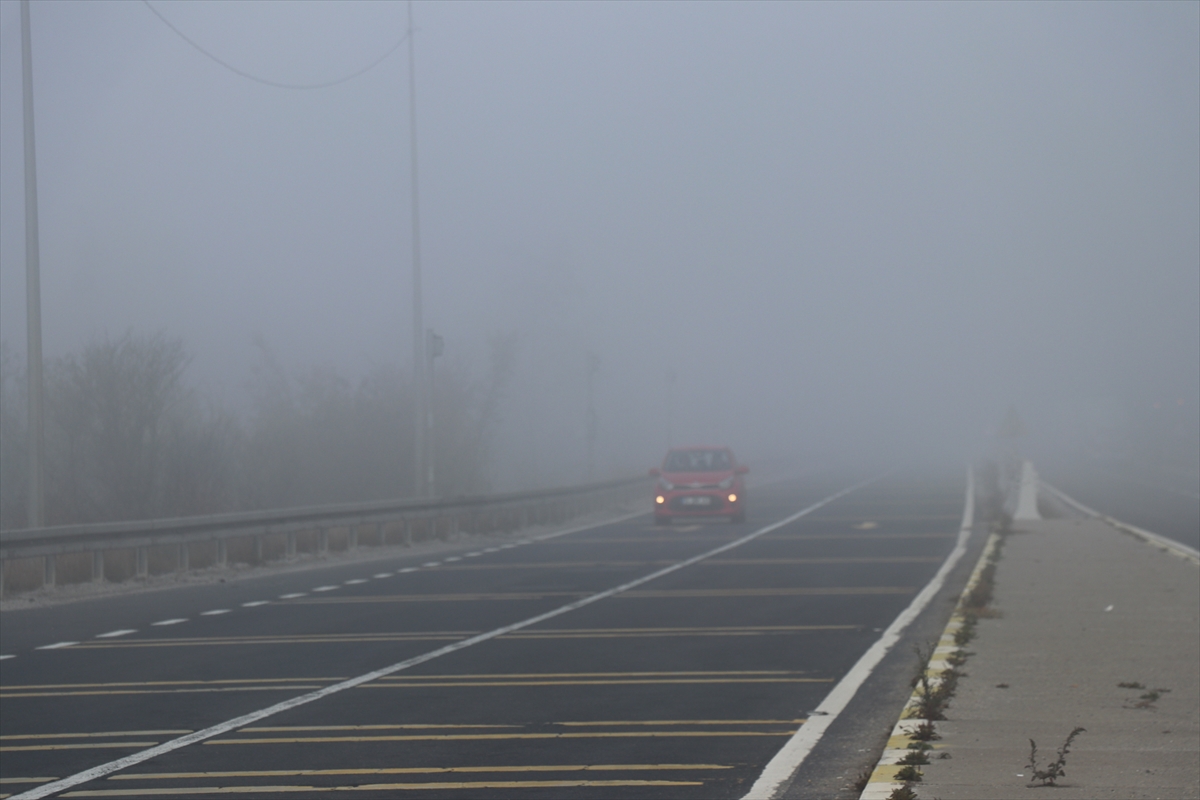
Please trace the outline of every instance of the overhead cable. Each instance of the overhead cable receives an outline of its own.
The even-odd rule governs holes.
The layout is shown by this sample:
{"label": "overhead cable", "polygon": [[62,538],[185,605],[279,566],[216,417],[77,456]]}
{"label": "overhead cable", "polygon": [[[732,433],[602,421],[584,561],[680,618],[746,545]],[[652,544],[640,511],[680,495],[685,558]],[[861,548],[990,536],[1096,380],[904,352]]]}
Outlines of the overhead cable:
{"label": "overhead cable", "polygon": [[411,29],[380,56],[364,67],[350,74],[331,81],[313,84],[295,84],[280,82],[262,78],[249,73],[223,60],[210,52],[184,33],[159,12],[148,0],[142,0],[146,7],[176,34],[202,54],[237,75],[268,86],[289,89],[315,89],[328,88],[351,80],[362,75],[377,66],[400,47],[411,35]]}

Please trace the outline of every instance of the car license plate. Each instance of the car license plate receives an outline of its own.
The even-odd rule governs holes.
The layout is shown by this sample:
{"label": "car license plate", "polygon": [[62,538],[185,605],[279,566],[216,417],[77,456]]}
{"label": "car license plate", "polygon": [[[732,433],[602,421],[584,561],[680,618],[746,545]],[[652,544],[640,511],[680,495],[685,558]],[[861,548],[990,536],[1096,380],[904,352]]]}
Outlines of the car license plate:
{"label": "car license plate", "polygon": [[682,505],[709,505],[711,501],[711,498],[707,496],[686,496],[682,498]]}

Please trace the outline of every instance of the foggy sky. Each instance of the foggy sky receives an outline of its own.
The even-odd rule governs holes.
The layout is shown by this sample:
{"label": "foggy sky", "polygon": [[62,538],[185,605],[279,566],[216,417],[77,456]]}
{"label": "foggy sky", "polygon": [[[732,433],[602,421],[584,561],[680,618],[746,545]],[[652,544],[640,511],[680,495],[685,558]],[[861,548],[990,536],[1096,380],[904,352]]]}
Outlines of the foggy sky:
{"label": "foggy sky", "polygon": [[[524,482],[580,478],[583,458],[586,352],[601,356],[596,382],[601,474],[625,474],[658,461],[666,444],[667,372],[674,372],[674,440],[731,444],[740,454],[898,455],[924,449],[957,459],[974,453],[1011,402],[1038,436],[1056,438],[1082,410],[1160,401],[1195,410],[1200,396],[1200,4],[438,3],[414,3],[425,318],[447,341],[446,365],[483,375],[489,334],[519,331],[521,359],[503,411],[500,461]],[[131,328],[180,335],[194,352],[193,380],[222,401],[237,406],[259,334],[295,369],[330,364],[353,378],[380,364],[411,365],[411,250],[407,57],[403,48],[367,74],[334,88],[297,91],[262,86],[227,71],[186,44],[139,2],[33,2],[32,7],[45,347],[48,359]],[[406,32],[403,3],[158,3],[156,9],[218,57],[268,80],[313,84],[351,73],[378,57]],[[18,2],[0,1],[0,336],[21,355],[25,346],[20,34]]]}

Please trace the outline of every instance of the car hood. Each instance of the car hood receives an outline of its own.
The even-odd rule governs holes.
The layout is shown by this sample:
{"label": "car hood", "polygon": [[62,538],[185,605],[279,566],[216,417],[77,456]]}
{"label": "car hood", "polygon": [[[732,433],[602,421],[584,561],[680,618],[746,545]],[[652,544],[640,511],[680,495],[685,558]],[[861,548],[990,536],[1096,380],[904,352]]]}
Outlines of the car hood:
{"label": "car hood", "polygon": [[709,486],[718,484],[728,479],[735,474],[731,469],[722,471],[690,472],[662,472],[662,479],[681,488],[686,488],[693,484],[697,484],[701,486]]}

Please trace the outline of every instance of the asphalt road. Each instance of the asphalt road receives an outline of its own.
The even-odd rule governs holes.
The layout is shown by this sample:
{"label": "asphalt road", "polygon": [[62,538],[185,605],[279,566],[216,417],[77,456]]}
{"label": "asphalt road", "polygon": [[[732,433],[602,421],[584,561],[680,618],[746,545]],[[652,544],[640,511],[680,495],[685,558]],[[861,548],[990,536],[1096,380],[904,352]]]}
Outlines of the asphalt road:
{"label": "asphalt road", "polygon": [[1200,493],[1194,480],[1182,475],[1148,474],[1125,465],[1081,462],[1070,464],[1053,464],[1043,476],[1050,483],[1076,500],[1104,514],[1200,550]]}
{"label": "asphalt road", "polygon": [[[605,599],[160,755],[64,791],[64,797],[284,796],[427,797],[733,798],[741,796],[805,718],[937,570],[954,544],[963,507],[964,476],[950,473],[936,479],[897,475],[872,483],[751,541]],[[517,537],[471,540],[432,559],[394,550],[381,560],[4,613],[0,630],[0,772],[0,797],[9,796],[469,638],[550,611],[733,542],[855,483],[862,478],[826,476],[750,488],[750,516],[744,524],[710,523],[655,527],[648,515],[539,541]],[[889,726],[852,707],[851,719],[829,732],[839,750],[813,764],[806,780],[820,796],[848,796],[846,774],[874,760]],[[862,700],[893,720],[905,698],[908,654],[896,655],[891,683]],[[951,608],[938,601],[925,627],[939,630]]]}

